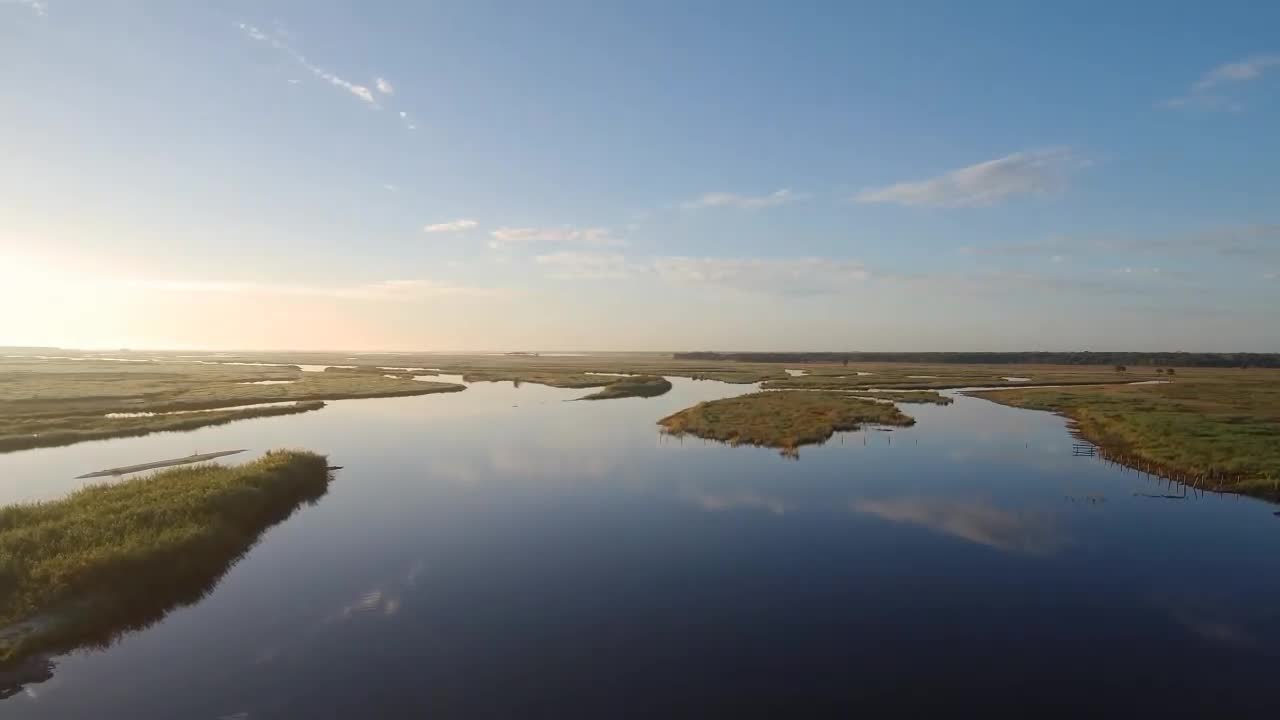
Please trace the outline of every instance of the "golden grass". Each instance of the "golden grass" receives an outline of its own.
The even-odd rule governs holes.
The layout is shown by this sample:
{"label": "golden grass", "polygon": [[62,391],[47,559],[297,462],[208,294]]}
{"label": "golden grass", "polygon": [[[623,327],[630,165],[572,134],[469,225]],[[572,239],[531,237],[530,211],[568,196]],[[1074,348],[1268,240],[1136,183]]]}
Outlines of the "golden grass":
{"label": "golden grass", "polygon": [[766,391],[701,403],[661,419],[658,423],[665,432],[675,435],[690,434],[735,445],[746,444],[782,449],[784,455],[794,456],[798,446],[825,442],[837,431],[855,430],[866,424],[906,426],[914,424],[914,419],[904,414],[894,405],[856,398],[841,392],[801,391]]}
{"label": "golden grass", "polygon": [[83,644],[106,644],[121,632],[154,622],[175,606],[194,602],[208,592],[235,561],[251,548],[266,529],[286,518],[304,502],[314,502],[326,492],[329,480],[326,457],[302,451],[275,451],[256,461],[237,466],[201,465],[167,470],[136,479],[87,487],[57,501],[0,508],[0,666],[14,663],[35,652],[62,652]]}
{"label": "golden grass", "polygon": [[[248,418],[301,412],[324,407],[319,401],[416,395],[465,390],[463,385],[389,378],[373,373],[302,372],[294,368],[211,365],[188,363],[125,363],[95,360],[85,361],[0,359],[0,452],[110,437],[142,435],[151,432],[186,430]],[[141,418],[106,418],[109,413],[166,413],[281,402],[306,402],[291,409],[269,408],[218,411],[193,415],[159,415]],[[287,384],[248,384],[263,381],[291,381]]]}
{"label": "golden grass", "polygon": [[671,390],[672,384],[664,378],[657,376],[633,376],[620,379],[608,385],[601,390],[580,398],[582,400],[600,400],[633,397],[653,397],[662,395]]}

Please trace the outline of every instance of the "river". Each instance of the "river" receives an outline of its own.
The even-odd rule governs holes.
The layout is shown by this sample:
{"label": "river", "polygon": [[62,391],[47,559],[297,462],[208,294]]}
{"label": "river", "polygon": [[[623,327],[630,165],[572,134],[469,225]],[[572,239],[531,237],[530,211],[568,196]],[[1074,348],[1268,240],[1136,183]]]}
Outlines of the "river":
{"label": "river", "polygon": [[961,396],[950,406],[904,405],[919,422],[914,428],[844,433],[790,461],[774,450],[660,436],[655,420],[697,402],[747,392],[753,387],[673,378],[673,392],[658,398],[564,403],[589,391],[481,382],[458,394],[333,402],[318,412],[245,421],[193,431],[0,454],[0,503],[58,497],[86,482],[73,477],[98,469],[221,449],[298,447],[325,453],[340,470],[327,495],[269,531],[205,598],[110,646],[55,658],[44,681],[10,682],[3,718],[131,718],[528,717],[713,716],[867,708],[1051,708],[1075,711],[1208,712],[1235,717],[1268,710],[1280,657],[1280,519],[1261,501],[1183,491],[1092,457],[1077,457],[1062,418]]}

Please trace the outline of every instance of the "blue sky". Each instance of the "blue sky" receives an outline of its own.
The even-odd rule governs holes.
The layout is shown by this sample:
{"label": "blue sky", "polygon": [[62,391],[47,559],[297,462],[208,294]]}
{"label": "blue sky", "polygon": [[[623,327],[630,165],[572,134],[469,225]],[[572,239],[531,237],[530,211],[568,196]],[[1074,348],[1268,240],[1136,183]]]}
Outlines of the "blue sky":
{"label": "blue sky", "polygon": [[1280,7],[1264,3],[1072,3],[1055,9],[1032,3],[494,2],[149,2],[0,0],[0,307],[23,309],[0,325],[0,343],[151,347],[437,350],[492,349],[1095,349],[1280,350]]}

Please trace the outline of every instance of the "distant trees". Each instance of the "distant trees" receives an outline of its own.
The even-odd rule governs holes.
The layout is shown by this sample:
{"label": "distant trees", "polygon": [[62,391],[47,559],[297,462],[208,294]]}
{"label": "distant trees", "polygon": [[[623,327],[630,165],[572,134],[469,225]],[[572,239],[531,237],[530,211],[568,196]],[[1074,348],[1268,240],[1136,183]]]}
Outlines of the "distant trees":
{"label": "distant trees", "polygon": [[1167,375],[1173,375],[1175,374],[1175,370],[1173,368],[1169,368],[1165,371]]}
{"label": "distant trees", "polygon": [[820,363],[897,362],[983,364],[1043,364],[1104,366],[1118,364],[1149,367],[1219,367],[1226,368],[1251,367],[1280,368],[1280,353],[1106,352],[1067,351],[1056,352],[727,352],[700,351],[675,353],[673,357],[678,360],[723,360],[766,363]]}
{"label": "distant trees", "polygon": [[1157,374],[1164,374],[1165,372],[1166,371],[1162,368],[1157,368],[1156,371]]}
{"label": "distant trees", "polygon": [[1114,366],[1115,372],[1121,373],[1127,371],[1127,366],[1118,364]]}

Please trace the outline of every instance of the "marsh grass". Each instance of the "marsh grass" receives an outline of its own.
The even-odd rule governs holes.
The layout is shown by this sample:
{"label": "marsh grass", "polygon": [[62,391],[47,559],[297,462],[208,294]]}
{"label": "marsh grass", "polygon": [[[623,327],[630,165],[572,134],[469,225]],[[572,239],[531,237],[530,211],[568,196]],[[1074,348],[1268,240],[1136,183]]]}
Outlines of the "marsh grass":
{"label": "marsh grass", "polygon": [[[1125,383],[1164,377],[1152,368],[1135,369],[1127,374],[1117,374],[1109,367],[1085,366],[1009,365],[930,365],[908,364],[849,364],[851,365],[806,366],[806,375],[802,376],[770,379],[762,384],[763,389],[803,389],[856,390],[874,388],[901,390],[934,390],[984,386],[1013,387],[1028,385],[1063,385]],[[1005,377],[1027,377],[1025,381],[1011,383]]]}
{"label": "marsh grass", "polygon": [[1057,412],[1073,420],[1078,434],[1099,446],[1110,458],[1131,466],[1176,477],[1202,488],[1280,499],[1280,370],[1232,370],[1229,374],[1185,371],[1180,379],[1170,384],[1057,388],[1033,388],[978,392],[973,395],[1010,406]]}
{"label": "marsh grass", "polygon": [[664,378],[657,376],[635,376],[623,378],[609,384],[601,390],[583,397],[579,400],[600,400],[633,397],[653,397],[662,395],[671,390],[672,384]]}
{"label": "marsh grass", "polygon": [[234,467],[212,464],[166,470],[145,477],[84,488],[59,501],[9,506],[0,510],[0,667],[15,664],[34,653],[63,652],[80,646],[110,644],[120,633],[155,622],[176,606],[192,603],[211,591],[221,577],[272,526],[285,519],[304,503],[314,502],[325,494],[330,479],[325,456],[303,451],[273,451],[259,460]]}
{"label": "marsh grass", "polygon": [[[382,373],[302,372],[295,368],[205,365],[190,363],[124,363],[97,361],[8,360],[0,361],[0,452],[106,438],[144,435],[153,432],[188,430],[245,419],[309,411],[323,407],[322,401],[432,394],[465,390],[463,385],[382,377]],[[169,415],[135,418],[106,418],[107,413],[164,413],[196,410],[214,410],[191,416]],[[283,402],[302,403],[290,408],[247,408],[235,410],[216,410],[236,406]],[[243,384],[264,380],[293,380],[290,384],[268,385]]]}
{"label": "marsh grass", "polygon": [[765,391],[723,399],[703,402],[662,419],[658,423],[666,433],[677,435],[690,434],[735,445],[744,444],[778,448],[787,456],[794,456],[799,446],[825,442],[837,431],[855,430],[866,424],[909,426],[915,421],[893,405],[854,397],[842,392],[786,391]]}
{"label": "marsh grass", "polygon": [[63,446],[85,441],[111,438],[144,436],[152,433],[186,431],[225,424],[246,419],[290,415],[322,409],[326,403],[319,401],[306,401],[288,405],[221,411],[193,412],[187,414],[140,417],[109,418],[104,415],[77,416],[23,417],[16,421],[0,416],[0,452],[42,447]]}
{"label": "marsh grass", "polygon": [[865,391],[865,394],[854,396],[877,400],[913,404],[924,404],[949,405],[953,403],[953,399],[934,391],[924,390],[879,390],[875,391]]}
{"label": "marsh grass", "polygon": [[560,388],[579,389],[605,386],[614,382],[615,378],[606,376],[586,374],[575,369],[561,372],[532,369],[461,369],[464,382],[509,382],[538,384]]}

